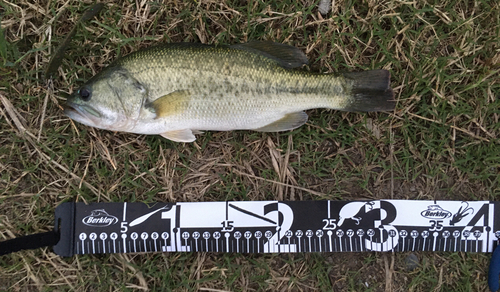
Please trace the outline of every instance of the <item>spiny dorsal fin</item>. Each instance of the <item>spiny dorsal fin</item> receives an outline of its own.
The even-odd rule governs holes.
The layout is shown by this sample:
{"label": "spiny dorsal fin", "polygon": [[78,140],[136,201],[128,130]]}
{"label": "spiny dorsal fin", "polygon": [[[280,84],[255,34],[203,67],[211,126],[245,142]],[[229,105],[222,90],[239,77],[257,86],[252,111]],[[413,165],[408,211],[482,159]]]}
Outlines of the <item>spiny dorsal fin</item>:
{"label": "spiny dorsal fin", "polygon": [[285,68],[296,68],[308,64],[308,60],[305,54],[299,49],[295,47],[289,45],[277,43],[269,41],[253,41],[248,43],[232,45],[231,48],[248,51],[259,54],[274,60],[279,63],[279,65]]}
{"label": "spiny dorsal fin", "polygon": [[279,120],[260,128],[254,130],[256,131],[265,132],[274,132],[290,130],[297,128],[301,126],[307,122],[308,117],[306,113],[302,111],[303,112],[297,112],[288,114]]}
{"label": "spiny dorsal fin", "polygon": [[166,117],[174,114],[183,112],[187,107],[189,103],[190,95],[189,90],[178,90],[173,92],[172,92],[161,97],[146,105],[146,107],[152,108],[156,115],[156,118]]}
{"label": "spiny dorsal fin", "polygon": [[184,130],[168,131],[170,132],[161,133],[160,135],[164,137],[175,142],[193,142],[197,139],[196,138],[190,129],[182,129]]}

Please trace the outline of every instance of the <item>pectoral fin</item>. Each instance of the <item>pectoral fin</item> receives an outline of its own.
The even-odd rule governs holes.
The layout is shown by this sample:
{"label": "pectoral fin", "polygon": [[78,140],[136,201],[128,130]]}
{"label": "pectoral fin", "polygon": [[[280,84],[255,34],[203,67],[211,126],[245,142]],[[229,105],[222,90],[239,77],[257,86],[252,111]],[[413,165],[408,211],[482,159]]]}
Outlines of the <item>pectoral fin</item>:
{"label": "pectoral fin", "polygon": [[277,43],[269,41],[253,41],[248,43],[232,45],[231,47],[236,49],[243,50],[255,53],[260,54],[273,60],[277,62],[281,66],[285,68],[296,68],[309,63],[305,54],[299,49],[295,47],[289,45]]}
{"label": "pectoral fin", "polygon": [[190,95],[189,90],[177,90],[161,97],[147,104],[146,103],[146,107],[151,108],[154,112],[156,114],[156,118],[166,117],[174,114],[181,113],[187,109],[189,103]]}
{"label": "pectoral fin", "polygon": [[196,138],[190,129],[182,129],[184,130],[168,131],[170,132],[161,133],[160,135],[164,137],[175,142],[193,142],[197,139]]}
{"label": "pectoral fin", "polygon": [[281,119],[263,127],[254,130],[256,131],[265,132],[274,132],[290,130],[297,128],[301,126],[307,122],[308,117],[305,112],[297,112],[295,113],[291,113],[286,115]]}

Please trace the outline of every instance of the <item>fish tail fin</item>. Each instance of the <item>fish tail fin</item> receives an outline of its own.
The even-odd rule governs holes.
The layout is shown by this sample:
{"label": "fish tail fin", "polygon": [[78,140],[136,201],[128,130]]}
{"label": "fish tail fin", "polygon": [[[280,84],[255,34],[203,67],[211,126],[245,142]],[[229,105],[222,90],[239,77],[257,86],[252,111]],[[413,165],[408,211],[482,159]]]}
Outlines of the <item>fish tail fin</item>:
{"label": "fish tail fin", "polygon": [[390,111],[394,110],[396,103],[394,97],[394,93],[390,85],[390,71],[379,69],[381,70],[374,70],[358,72],[342,73],[342,75],[346,78],[354,81],[351,92],[352,96],[351,102],[342,110],[349,111],[369,112],[378,111]]}

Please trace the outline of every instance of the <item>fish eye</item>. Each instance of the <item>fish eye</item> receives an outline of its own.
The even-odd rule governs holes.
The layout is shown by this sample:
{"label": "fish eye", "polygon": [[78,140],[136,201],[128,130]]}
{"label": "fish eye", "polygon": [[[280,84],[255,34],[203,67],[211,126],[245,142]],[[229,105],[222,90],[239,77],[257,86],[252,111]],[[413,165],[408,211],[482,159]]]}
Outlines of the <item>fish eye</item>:
{"label": "fish eye", "polygon": [[90,90],[87,89],[87,88],[83,88],[79,90],[78,93],[80,97],[83,101],[89,101],[91,98],[91,94]]}

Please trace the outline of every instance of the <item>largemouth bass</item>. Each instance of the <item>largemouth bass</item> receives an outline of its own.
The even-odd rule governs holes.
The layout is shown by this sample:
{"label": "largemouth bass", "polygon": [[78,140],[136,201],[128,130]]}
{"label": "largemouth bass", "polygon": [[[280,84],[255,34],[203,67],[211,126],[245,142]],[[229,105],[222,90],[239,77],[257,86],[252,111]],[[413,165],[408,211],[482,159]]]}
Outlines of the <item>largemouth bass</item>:
{"label": "largemouth bass", "polygon": [[248,43],[229,46],[216,46],[199,44],[177,43],[157,46],[135,52],[117,60],[92,78],[70,97],[65,108],[65,114],[72,119],[89,126],[110,130],[146,134],[158,134],[168,139],[179,142],[193,142],[197,138],[193,135],[205,131],[252,130],[265,132],[284,131],[294,129],[306,123],[308,117],[304,110],[316,108],[326,108],[347,111],[389,111],[395,108],[394,93],[390,86],[390,73],[384,69],[349,73],[320,74],[294,69],[308,63],[305,54],[296,47],[271,42],[257,41]]}

